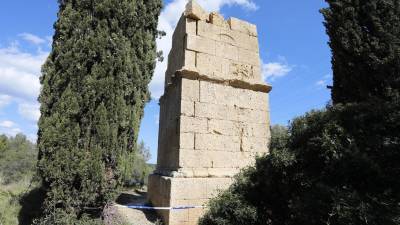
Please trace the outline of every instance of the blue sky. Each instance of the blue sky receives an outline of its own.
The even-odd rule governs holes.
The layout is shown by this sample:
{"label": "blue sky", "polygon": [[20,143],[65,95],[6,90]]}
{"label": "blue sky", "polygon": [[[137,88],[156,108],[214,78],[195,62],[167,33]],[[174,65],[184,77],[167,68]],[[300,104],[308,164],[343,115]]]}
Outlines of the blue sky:
{"label": "blue sky", "polygon": [[[251,22],[257,25],[259,36],[261,58],[263,62],[263,72],[266,82],[270,83],[273,87],[270,97],[272,124],[280,124],[287,125],[289,120],[310,110],[321,108],[326,105],[330,98],[330,92],[326,89],[326,85],[331,84],[331,53],[327,44],[328,40],[323,24],[323,19],[318,10],[326,6],[323,0],[314,1],[270,0],[197,0],[208,11],[218,11],[226,17],[237,17]],[[57,0],[49,1],[4,0],[0,4],[0,132],[9,135],[14,135],[19,132],[26,134],[32,141],[36,140],[37,120],[40,115],[39,105],[36,101],[40,88],[38,79],[40,75],[40,68],[51,49],[51,38],[54,32],[53,25],[57,17]],[[158,64],[150,87],[154,100],[149,103],[145,110],[145,117],[142,122],[140,137],[150,147],[153,158],[149,161],[154,163],[156,159],[159,111],[158,100],[163,91],[162,86],[166,67],[165,62]],[[167,54],[171,45],[171,36],[172,32],[185,4],[185,0],[166,0],[160,19],[159,28],[167,32],[167,36],[158,42],[158,48]]]}

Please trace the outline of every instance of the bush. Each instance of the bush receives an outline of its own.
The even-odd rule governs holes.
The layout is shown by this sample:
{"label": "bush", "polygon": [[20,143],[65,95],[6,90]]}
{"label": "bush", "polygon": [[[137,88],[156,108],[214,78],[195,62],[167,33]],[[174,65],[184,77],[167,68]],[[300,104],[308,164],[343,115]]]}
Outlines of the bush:
{"label": "bush", "polygon": [[14,137],[9,138],[4,135],[0,136],[0,178],[1,184],[5,185],[18,182],[27,177],[31,177],[35,171],[36,162],[37,158],[37,150],[34,144],[29,141],[23,134],[18,134]]}
{"label": "bush", "polygon": [[17,196],[12,192],[6,191],[4,191],[0,189],[0,224],[11,225],[15,225],[19,224],[18,221],[18,214],[20,207],[17,200]]}
{"label": "bush", "polygon": [[126,187],[132,186],[141,187],[147,184],[147,179],[149,174],[154,170],[147,162],[151,157],[149,148],[145,146],[143,141],[138,144],[137,149],[132,153],[126,155],[126,157],[122,157],[120,164],[122,169],[122,178],[123,182]]}
{"label": "bush", "polygon": [[57,210],[53,211],[53,215],[49,214],[46,214],[46,216],[41,218],[41,219],[34,222],[35,224],[39,225],[58,224],[79,225],[103,225],[103,222],[98,218],[92,218],[89,216],[85,214],[78,218],[74,214],[70,214],[60,209],[55,209]]}
{"label": "bush", "polygon": [[245,173],[238,175],[236,179],[236,183],[226,191],[223,192],[218,195],[217,198],[213,199],[208,203],[209,211],[200,219],[199,224],[204,225],[244,225],[242,224],[251,225],[257,225],[257,209],[246,200],[243,195],[238,192],[238,189],[241,189],[243,180],[246,177]]}
{"label": "bush", "polygon": [[[246,169],[242,178],[237,178],[235,184],[225,193],[211,203],[210,209],[200,223],[204,225],[242,224],[238,222],[254,216],[246,212],[245,208],[256,208],[255,223],[250,220],[249,224],[309,225],[330,224],[344,225],[353,224],[374,224],[397,225],[400,221],[400,196],[398,190],[400,190],[400,167],[398,163],[400,159],[400,133],[396,131],[400,124],[400,109],[399,104],[384,104],[375,102],[371,103],[333,106],[323,111],[314,111],[294,120],[289,129],[287,143],[271,149],[271,155],[258,159],[255,167]],[[244,210],[240,213],[232,213],[228,217],[226,210],[234,211],[235,209],[225,209],[233,206],[230,202],[237,202],[236,206],[244,205],[235,210]],[[232,196],[235,198],[227,200],[226,196]],[[272,140],[279,140],[275,136]]]}

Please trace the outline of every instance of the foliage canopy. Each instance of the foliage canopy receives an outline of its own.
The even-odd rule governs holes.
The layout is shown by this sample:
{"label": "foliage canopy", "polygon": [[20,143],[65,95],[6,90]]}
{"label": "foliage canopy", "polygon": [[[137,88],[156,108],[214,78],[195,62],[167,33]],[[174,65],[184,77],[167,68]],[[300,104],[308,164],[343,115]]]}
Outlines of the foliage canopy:
{"label": "foliage canopy", "polygon": [[100,208],[113,199],[115,193],[123,182],[122,177],[123,161],[135,152],[140,122],[145,104],[150,98],[148,86],[155,68],[156,50],[157,22],[161,7],[161,0],[59,0],[59,8],[58,19],[54,26],[55,32],[52,50],[42,70],[41,82],[42,88],[39,100],[41,104],[41,117],[39,121],[38,143],[39,155],[39,172],[46,192],[45,209],[41,224],[73,224],[72,220],[82,217],[89,209]]}
{"label": "foliage canopy", "polygon": [[35,170],[36,161],[37,155],[37,150],[35,145],[28,140],[24,134],[18,134],[14,137],[8,137],[4,135],[0,135],[0,185],[6,185],[17,182],[25,178],[30,177],[34,174]]}
{"label": "foliage canopy", "polygon": [[330,7],[321,11],[326,19],[325,25],[330,39],[329,43],[332,50],[333,81],[332,98],[334,104],[339,103],[348,103],[364,101],[373,98],[377,98],[382,101],[391,101],[400,97],[400,15],[400,2],[397,0],[368,0],[364,1],[352,0],[327,0]]}

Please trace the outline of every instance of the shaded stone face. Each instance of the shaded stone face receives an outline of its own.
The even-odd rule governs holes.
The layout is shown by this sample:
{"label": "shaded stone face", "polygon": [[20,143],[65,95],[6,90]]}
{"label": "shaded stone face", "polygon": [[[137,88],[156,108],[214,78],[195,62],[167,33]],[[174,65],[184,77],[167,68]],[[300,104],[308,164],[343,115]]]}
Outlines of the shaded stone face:
{"label": "shaded stone face", "polygon": [[[262,82],[257,32],[256,26],[235,18],[225,21],[223,17],[217,13],[206,13],[195,1],[190,1],[174,32],[172,49],[169,55],[164,95],[160,100],[160,120],[157,169],[149,179],[149,199],[154,206],[172,207],[187,206],[202,206],[221,189],[225,189],[232,183],[232,177],[244,167],[254,164],[256,156],[268,153],[270,134],[269,108],[268,93],[272,88]],[[204,209],[198,208],[182,210],[163,210],[159,212],[167,225],[196,224]]]}

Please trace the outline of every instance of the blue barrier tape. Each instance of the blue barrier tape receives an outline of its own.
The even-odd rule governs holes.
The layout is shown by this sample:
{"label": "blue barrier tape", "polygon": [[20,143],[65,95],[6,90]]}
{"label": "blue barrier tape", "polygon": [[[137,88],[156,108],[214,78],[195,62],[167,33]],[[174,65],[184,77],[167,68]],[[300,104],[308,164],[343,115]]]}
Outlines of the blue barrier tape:
{"label": "blue barrier tape", "polygon": [[122,206],[124,207],[132,209],[139,209],[156,210],[181,210],[188,209],[201,208],[205,208],[202,206],[186,206],[168,207],[155,207],[143,205],[128,205],[126,206]]}

